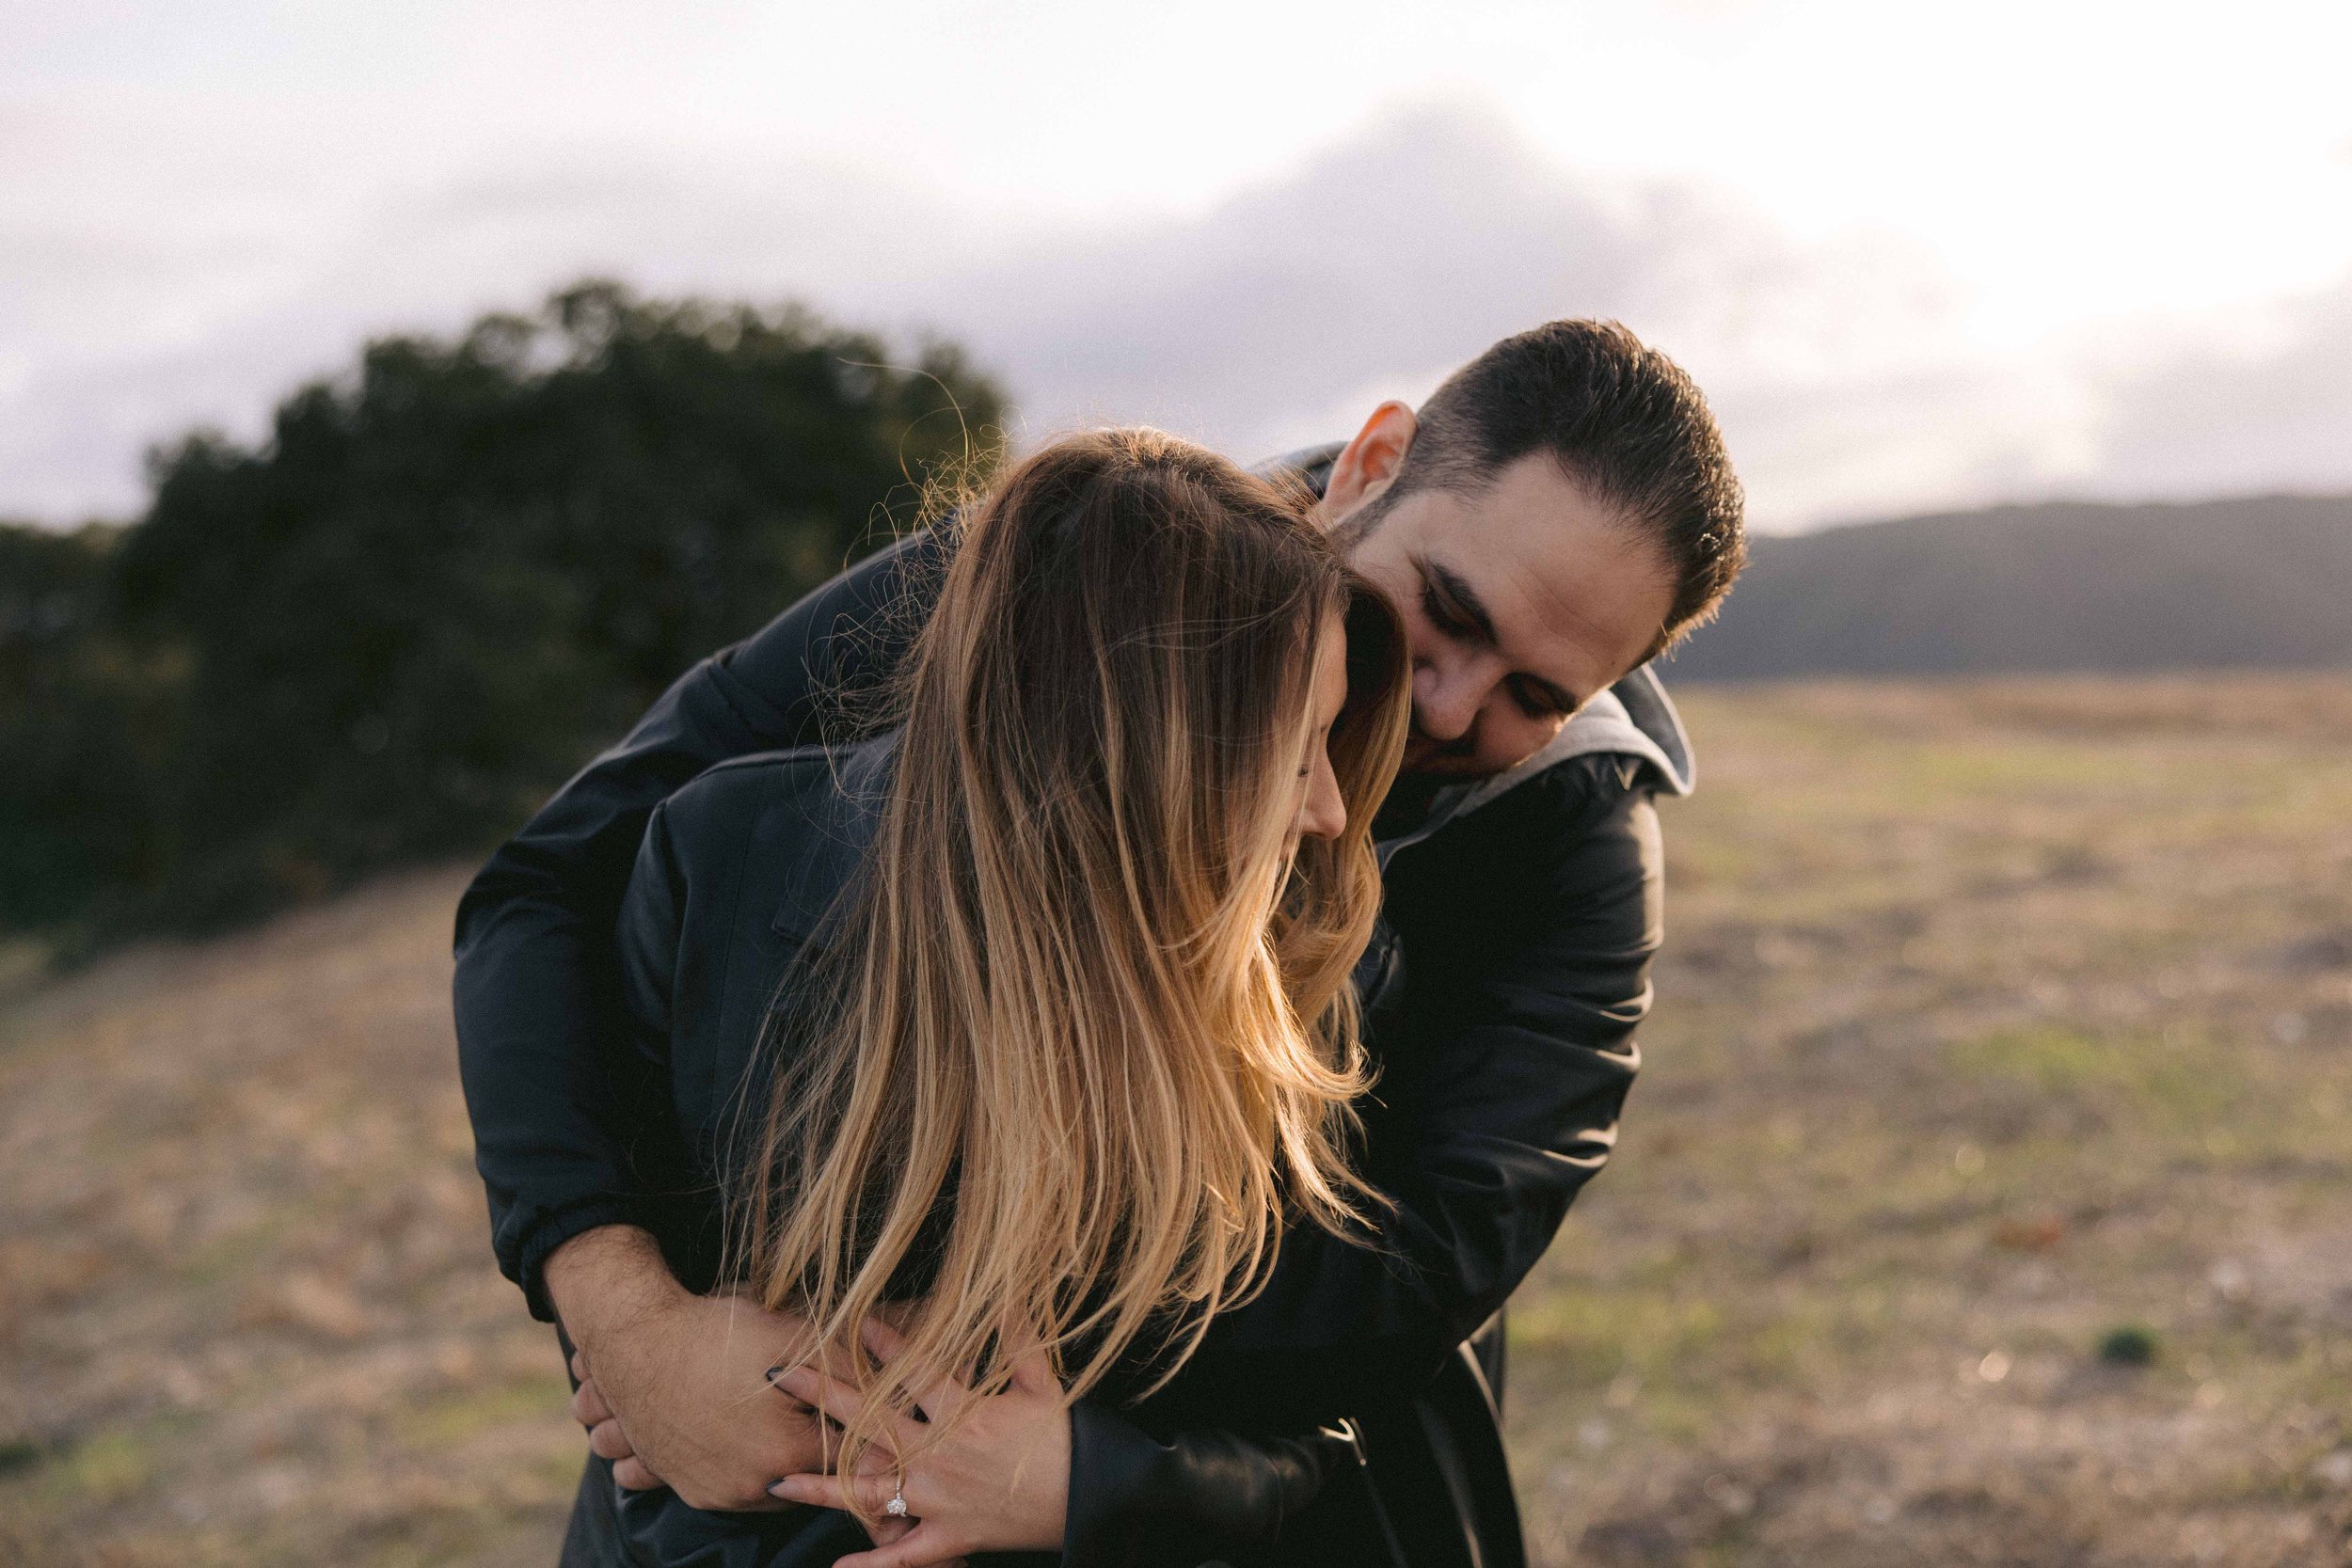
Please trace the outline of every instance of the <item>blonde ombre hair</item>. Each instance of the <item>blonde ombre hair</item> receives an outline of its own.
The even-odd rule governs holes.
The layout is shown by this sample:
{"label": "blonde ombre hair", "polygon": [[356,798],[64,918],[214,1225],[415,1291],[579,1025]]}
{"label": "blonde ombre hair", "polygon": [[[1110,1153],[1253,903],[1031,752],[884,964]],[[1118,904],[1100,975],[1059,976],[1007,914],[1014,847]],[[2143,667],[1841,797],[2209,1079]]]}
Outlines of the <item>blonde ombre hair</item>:
{"label": "blonde ombre hair", "polygon": [[[902,675],[898,753],[861,878],[836,911],[811,989],[825,1001],[790,1028],[738,1206],[739,1257],[766,1304],[808,1317],[820,1345],[855,1346],[865,1322],[890,1304],[908,1343],[886,1367],[859,1360],[866,1401],[839,1440],[842,1473],[910,1456],[874,1453],[918,1388],[946,1370],[1001,1389],[1022,1344],[1042,1343],[1073,1402],[1128,1356],[1158,1386],[1194,1350],[1208,1321],[1261,1286],[1290,1218],[1350,1234],[1373,1195],[1347,1166],[1352,1101],[1369,1085],[1349,978],[1381,896],[1368,827],[1403,749],[1408,701],[1404,641],[1392,610],[1351,571],[1311,519],[1307,495],[1279,491],[1205,451],[1156,432],[1121,429],[1066,438],[1025,460],[961,520],[943,590]],[[1348,631],[1349,698],[1328,743],[1348,814],[1339,839],[1292,841],[1319,637],[1340,623]]]}

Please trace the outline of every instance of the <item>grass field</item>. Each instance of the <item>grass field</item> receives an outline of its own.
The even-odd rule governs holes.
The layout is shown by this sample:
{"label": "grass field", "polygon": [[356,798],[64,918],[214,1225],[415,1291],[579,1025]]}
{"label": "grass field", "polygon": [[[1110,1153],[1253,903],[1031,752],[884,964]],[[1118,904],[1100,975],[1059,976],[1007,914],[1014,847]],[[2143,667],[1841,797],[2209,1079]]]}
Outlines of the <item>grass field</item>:
{"label": "grass field", "polygon": [[[1671,944],[1620,1152],[1514,1307],[1510,1410],[1515,1460],[1539,1562],[1608,1565],[2346,1563],[2352,1495],[2352,679],[1716,689],[1689,697],[1703,790],[1668,807]],[[446,925],[461,873],[415,875],[202,948],[140,950],[0,1003],[0,1563],[498,1565],[550,1561],[580,1452],[550,1340],[491,1267],[446,1022]]]}

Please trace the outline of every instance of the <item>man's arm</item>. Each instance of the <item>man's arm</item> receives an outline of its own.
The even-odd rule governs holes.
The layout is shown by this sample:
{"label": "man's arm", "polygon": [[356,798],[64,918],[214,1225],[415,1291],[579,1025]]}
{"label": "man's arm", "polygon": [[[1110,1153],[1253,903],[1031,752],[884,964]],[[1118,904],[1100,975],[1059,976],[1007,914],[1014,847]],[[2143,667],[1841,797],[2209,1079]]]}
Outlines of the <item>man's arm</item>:
{"label": "man's arm", "polygon": [[[796,604],[752,640],[698,665],[672,687],[624,740],[580,773],[486,863],[464,895],[457,915],[454,998],[461,1070],[501,1265],[541,1319],[553,1317],[543,1276],[548,1259],[566,1242],[602,1225],[648,1226],[651,1212],[628,1167],[634,1108],[626,1090],[613,927],[646,822],[655,805],[709,767],[732,757],[820,739],[833,695],[891,667],[930,600],[942,551],[928,533],[893,546]],[[601,1281],[606,1291],[631,1288],[618,1277]]]}
{"label": "man's arm", "polygon": [[[766,1490],[777,1478],[821,1460],[820,1435],[807,1410],[770,1386],[771,1375],[807,1354],[809,1338],[799,1319],[766,1311],[746,1297],[692,1294],[674,1277],[655,1234],[633,1225],[609,1223],[572,1236],[550,1253],[543,1271],[545,1290],[574,1348],[575,1412],[590,1429],[591,1450],[616,1462],[614,1480],[627,1488],[668,1484],[686,1504],[701,1509],[777,1509]],[[648,1191],[683,1192],[690,1181],[685,1139],[672,1112],[670,1029],[690,884],[670,835],[666,804],[652,813],[618,916],[615,974],[623,1049],[613,1064],[630,1086],[633,1118],[627,1148],[631,1171]]]}
{"label": "man's arm", "polygon": [[[599,1453],[621,1461],[621,1480],[650,1485],[657,1474],[633,1453],[616,1414],[631,1422],[648,1455],[699,1500],[717,1501],[740,1490],[731,1468],[707,1478],[698,1460],[664,1437],[708,1416],[674,1379],[681,1354],[713,1344],[783,1362],[798,1324],[736,1302],[687,1296],[665,1265],[651,1231],[656,1203],[631,1164],[646,1096],[628,1026],[613,931],[648,817],[660,801],[707,768],[735,756],[818,740],[838,696],[890,670],[933,594],[944,552],[928,533],[895,546],[803,598],[752,640],[697,665],[670,689],[622,743],[589,765],[485,864],[457,911],[454,1000],[461,1069],[500,1263],[539,1318],[554,1319],[553,1278],[596,1383],[581,1412]],[[779,1455],[778,1475],[806,1464],[805,1457]]]}
{"label": "man's arm", "polygon": [[1661,940],[1661,854],[1655,811],[1629,759],[1601,755],[1570,761],[1520,787],[1544,794],[1486,808],[1500,815],[1476,826],[1518,857],[1506,884],[1457,891],[1466,908],[1415,930],[1409,917],[1418,894],[1410,846],[1390,866],[1391,907],[1406,924],[1404,1018],[1379,1040],[1383,1071],[1366,1119],[1365,1173],[1395,1206],[1378,1214],[1373,1248],[1302,1227],[1290,1232],[1265,1291],[1211,1325],[1200,1350],[1165,1394],[1186,1419],[1210,1409],[1241,1418],[1237,1391],[1250,1389],[1248,1418],[1285,1424],[1372,1410],[1421,1386],[1455,1347],[1499,1308],[1547,1248],[1575,1195],[1605,1162],[1639,1057],[1631,1036],[1649,1006],[1647,965]]}

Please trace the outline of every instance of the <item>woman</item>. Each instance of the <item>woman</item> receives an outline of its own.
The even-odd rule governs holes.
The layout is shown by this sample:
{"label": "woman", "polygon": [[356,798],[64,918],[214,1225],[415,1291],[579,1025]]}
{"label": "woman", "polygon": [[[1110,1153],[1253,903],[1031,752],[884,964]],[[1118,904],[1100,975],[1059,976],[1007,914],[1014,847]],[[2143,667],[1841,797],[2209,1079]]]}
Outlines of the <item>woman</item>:
{"label": "woman", "polygon": [[679,1276],[698,1289],[740,1288],[809,1319],[831,1355],[777,1382],[837,1421],[840,1477],[791,1477],[778,1496],[821,1506],[780,1516],[698,1513],[664,1493],[612,1495],[612,1520],[585,1522],[617,1562],[831,1563],[882,1538],[871,1563],[926,1563],[977,1550],[1060,1550],[1068,1561],[1247,1553],[1315,1493],[1337,1439],[1136,1433],[1119,1409],[1175,1375],[1204,1325],[1264,1277],[1286,1220],[1346,1231],[1374,1196],[1346,1168],[1348,1105],[1365,1086],[1349,974],[1371,931],[1380,890],[1368,828],[1401,751],[1407,705],[1401,637],[1384,600],[1355,581],[1295,500],[1200,450],[1150,432],[1108,432],[1065,440],[1022,463],[965,521],[938,604],[909,661],[898,730],[845,751],[781,753],[719,767],[673,798],[650,823],[623,917],[622,950],[654,1130],[637,1152],[650,1189],[675,1194],[660,1236]]}

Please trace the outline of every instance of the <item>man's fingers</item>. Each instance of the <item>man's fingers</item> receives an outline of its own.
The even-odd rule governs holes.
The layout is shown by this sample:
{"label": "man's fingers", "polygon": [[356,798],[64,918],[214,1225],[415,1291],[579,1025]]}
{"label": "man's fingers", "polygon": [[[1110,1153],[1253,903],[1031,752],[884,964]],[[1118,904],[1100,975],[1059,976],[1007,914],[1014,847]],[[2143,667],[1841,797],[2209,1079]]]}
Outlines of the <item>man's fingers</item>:
{"label": "man's fingers", "polygon": [[591,1427],[588,1433],[590,1450],[599,1457],[614,1462],[635,1459],[633,1447],[617,1421],[608,1418]]}
{"label": "man's fingers", "polygon": [[593,1381],[583,1381],[572,1396],[571,1409],[575,1418],[584,1427],[593,1429],[599,1424],[613,1419],[613,1413]]}
{"label": "man's fingers", "polygon": [[664,1483],[640,1461],[631,1456],[615,1464],[613,1473],[615,1482],[625,1489],[640,1491],[659,1488]]}
{"label": "man's fingers", "polygon": [[575,1349],[570,1359],[570,1368],[574,1379],[584,1384],[590,1377],[587,1359],[584,1351]]}

